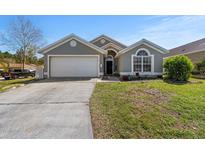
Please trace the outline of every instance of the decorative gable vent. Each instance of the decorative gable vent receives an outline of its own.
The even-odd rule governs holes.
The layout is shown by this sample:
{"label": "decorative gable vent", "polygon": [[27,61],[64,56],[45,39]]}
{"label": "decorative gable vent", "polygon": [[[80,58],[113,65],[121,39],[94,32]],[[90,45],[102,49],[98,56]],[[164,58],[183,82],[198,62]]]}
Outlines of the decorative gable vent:
{"label": "decorative gable vent", "polygon": [[71,40],[70,43],[71,48],[72,47],[76,47],[77,43],[75,40]]}
{"label": "decorative gable vent", "polygon": [[105,43],[105,39],[101,39],[100,41],[102,45],[103,44]]}

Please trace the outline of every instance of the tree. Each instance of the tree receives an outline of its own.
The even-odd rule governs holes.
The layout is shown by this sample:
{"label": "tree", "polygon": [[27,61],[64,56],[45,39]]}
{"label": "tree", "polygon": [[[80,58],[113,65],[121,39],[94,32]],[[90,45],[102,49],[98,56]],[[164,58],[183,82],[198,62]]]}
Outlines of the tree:
{"label": "tree", "polygon": [[9,62],[4,59],[1,57],[0,58],[0,63],[2,66],[4,71],[7,72],[9,67]]}
{"label": "tree", "polygon": [[37,63],[37,59],[35,51],[31,48],[30,48],[27,53],[26,56],[26,63],[31,64],[36,64]]}
{"label": "tree", "polygon": [[37,64],[38,65],[43,65],[44,63],[44,57],[42,57],[38,59]]}
{"label": "tree", "polygon": [[3,58],[13,58],[13,55],[7,51],[4,52],[0,51],[0,57]]}
{"label": "tree", "polygon": [[16,63],[22,63],[23,56],[23,52],[22,49],[19,49],[19,51],[18,49],[14,55],[14,58]]}
{"label": "tree", "polygon": [[35,53],[37,52],[35,51],[43,45],[43,38],[42,31],[34,26],[31,21],[22,16],[18,16],[14,21],[10,23],[10,25],[8,29],[5,33],[1,35],[1,40],[2,44],[7,46],[12,49],[21,53],[22,54],[21,59],[22,57],[22,66],[24,70],[25,58],[26,54],[32,49],[34,52]]}
{"label": "tree", "polygon": [[9,65],[12,61],[13,63],[13,55],[11,54],[7,51],[5,52],[0,52],[0,63],[2,66],[4,71],[7,72],[9,68]]}
{"label": "tree", "polygon": [[183,56],[179,55],[181,56],[177,56],[171,57],[166,59],[164,65],[165,71],[165,75],[167,79],[175,81],[187,81],[189,78],[192,71],[194,67],[190,59],[186,56]]}

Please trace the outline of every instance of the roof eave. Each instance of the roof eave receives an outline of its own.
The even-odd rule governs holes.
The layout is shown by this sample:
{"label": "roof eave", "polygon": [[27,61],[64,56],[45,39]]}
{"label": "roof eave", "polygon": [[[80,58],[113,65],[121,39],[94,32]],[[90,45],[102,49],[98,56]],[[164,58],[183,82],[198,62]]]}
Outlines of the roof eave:
{"label": "roof eave", "polygon": [[51,50],[50,48],[54,47],[55,48],[54,46],[56,46],[61,43],[63,44],[72,39],[75,39],[80,42],[94,49],[102,54],[106,54],[108,53],[104,50],[96,46],[89,42],[88,42],[85,40],[73,34],[71,34],[67,36],[47,46],[37,51],[38,53],[43,54],[44,54]]}
{"label": "roof eave", "polygon": [[186,55],[194,53],[203,52],[205,51],[205,47],[204,49],[196,50],[185,53],[179,53],[172,55],[170,55],[163,58],[167,58],[179,55]]}
{"label": "roof eave", "polygon": [[153,47],[158,51],[160,51],[160,53],[165,54],[169,53],[169,51],[168,50],[161,47],[145,39],[143,39],[135,43],[120,51],[116,56],[116,58],[132,49],[139,46],[143,44],[146,45],[152,46],[153,49]]}

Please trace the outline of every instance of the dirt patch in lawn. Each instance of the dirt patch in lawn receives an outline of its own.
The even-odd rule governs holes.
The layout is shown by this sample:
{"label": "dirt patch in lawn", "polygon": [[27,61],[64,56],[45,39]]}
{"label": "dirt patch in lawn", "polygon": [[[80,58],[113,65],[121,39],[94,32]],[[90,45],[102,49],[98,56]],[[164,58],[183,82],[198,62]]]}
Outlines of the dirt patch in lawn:
{"label": "dirt patch in lawn", "polygon": [[92,106],[91,110],[96,110],[95,111],[94,113],[92,112],[94,114],[91,114],[92,122],[92,127],[95,128],[94,133],[94,138],[99,138],[103,139],[109,137],[107,136],[111,136],[112,132],[111,134],[111,130],[107,129],[110,128],[106,126],[109,126],[109,121],[107,117],[106,118],[106,113],[102,113],[102,111],[100,111],[98,107],[94,107],[94,109],[93,108]]}
{"label": "dirt patch in lawn", "polygon": [[154,104],[158,104],[168,102],[170,99],[172,95],[167,93],[165,93],[161,91],[158,89],[145,89],[137,88],[133,88],[128,91],[128,93],[130,96],[131,99],[132,97],[132,102],[136,105],[150,104],[150,103]]}
{"label": "dirt patch in lawn", "polygon": [[205,122],[205,102],[204,98],[205,88],[205,82],[202,80],[195,81],[191,80],[193,83],[179,84],[172,84],[161,81],[155,81],[143,83],[137,82],[129,82],[104,84],[97,84],[90,103],[91,112],[94,136],[96,138],[205,138],[205,128],[204,130]]}
{"label": "dirt patch in lawn", "polygon": [[197,126],[190,121],[189,123],[183,123],[177,120],[178,119],[180,118],[181,114],[181,113],[171,109],[166,106],[167,102],[169,102],[173,96],[175,96],[174,94],[166,92],[163,92],[158,89],[141,89],[135,88],[131,90],[130,95],[132,95],[133,96],[129,96],[134,98],[132,102],[133,102],[136,108],[136,111],[134,111],[135,114],[139,116],[141,116],[145,114],[147,112],[155,112],[156,110],[160,111],[160,114],[164,114],[169,115],[172,117],[176,118],[176,122],[174,125],[174,127],[180,130],[190,130],[195,131],[197,128]]}

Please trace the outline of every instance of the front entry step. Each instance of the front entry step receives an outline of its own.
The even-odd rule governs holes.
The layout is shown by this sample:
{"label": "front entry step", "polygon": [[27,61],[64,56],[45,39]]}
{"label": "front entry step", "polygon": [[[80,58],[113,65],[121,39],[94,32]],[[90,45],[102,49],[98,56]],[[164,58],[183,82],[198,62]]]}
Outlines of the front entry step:
{"label": "front entry step", "polygon": [[102,80],[113,81],[119,81],[119,78],[115,76],[109,75],[110,76],[107,75],[105,76],[103,76]]}

